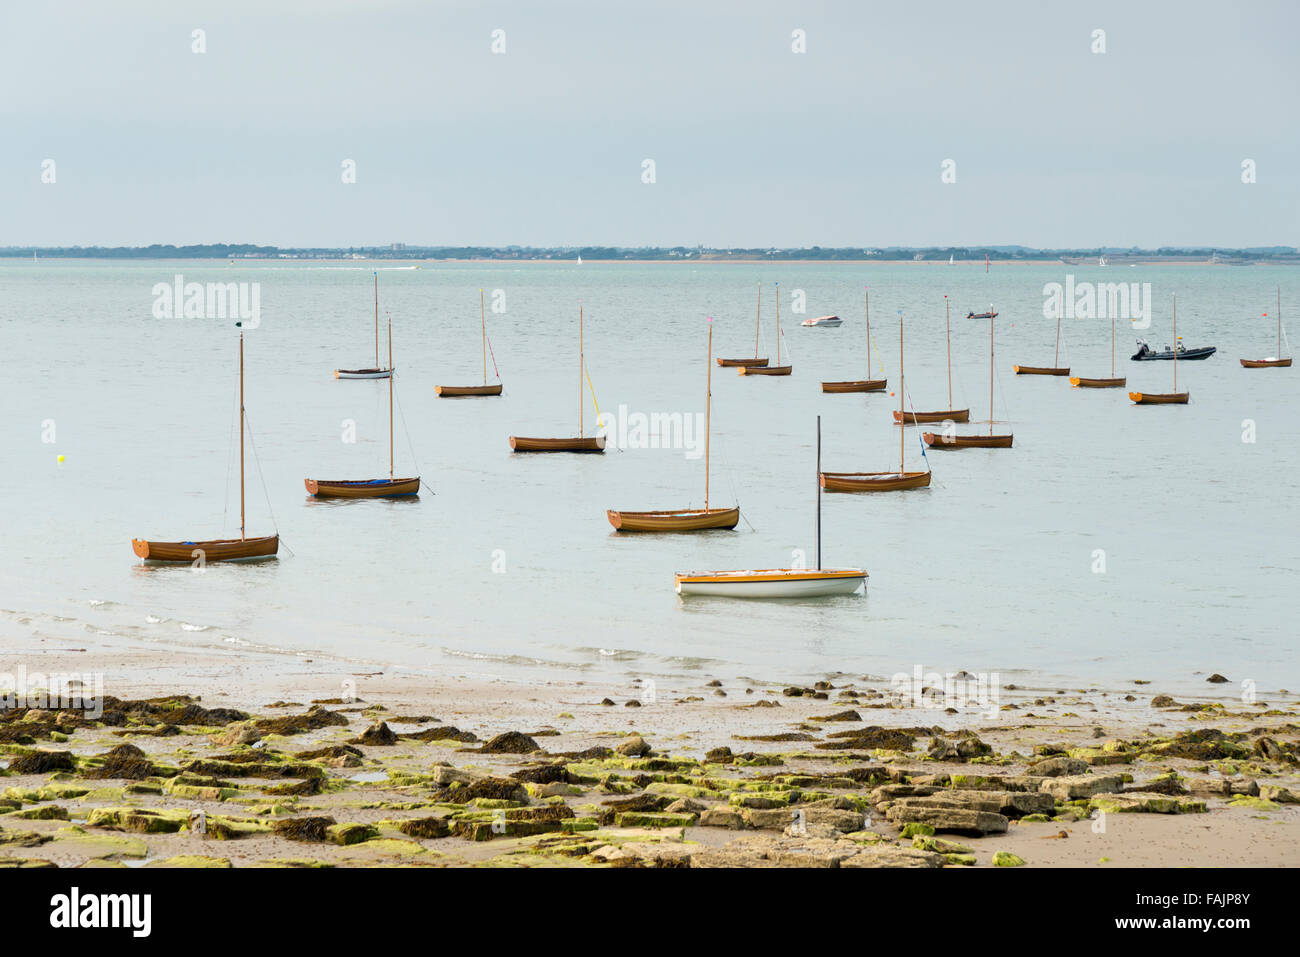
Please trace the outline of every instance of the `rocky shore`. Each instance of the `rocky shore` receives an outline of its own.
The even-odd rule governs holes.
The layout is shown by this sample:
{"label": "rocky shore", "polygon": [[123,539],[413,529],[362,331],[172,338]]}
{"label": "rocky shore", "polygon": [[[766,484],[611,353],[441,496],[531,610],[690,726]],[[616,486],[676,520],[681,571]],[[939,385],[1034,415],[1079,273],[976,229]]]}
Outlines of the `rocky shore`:
{"label": "rocky shore", "polygon": [[102,713],[17,707],[0,711],[0,866],[489,866],[762,867],[1125,866],[1143,865],[1264,866],[1294,863],[1300,850],[1300,707],[1291,693],[1247,704],[1234,699],[1177,701],[1134,683],[1132,690],[1003,689],[996,711],[907,705],[878,680],[842,675],[809,687],[706,681],[647,695],[582,683],[480,687],[371,676],[351,699],[331,697],[251,702],[217,691],[102,700]]}

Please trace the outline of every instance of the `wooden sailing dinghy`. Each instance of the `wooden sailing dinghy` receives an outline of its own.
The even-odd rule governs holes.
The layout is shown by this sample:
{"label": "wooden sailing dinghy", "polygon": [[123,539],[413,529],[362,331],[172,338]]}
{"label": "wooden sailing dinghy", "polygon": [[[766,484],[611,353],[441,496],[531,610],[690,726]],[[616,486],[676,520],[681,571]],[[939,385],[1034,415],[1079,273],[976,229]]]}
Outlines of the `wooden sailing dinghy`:
{"label": "wooden sailing dinghy", "polygon": [[[1177,388],[1177,350],[1175,346],[1173,362],[1173,392],[1160,394],[1154,393],[1130,392],[1129,397],[1136,405],[1149,404],[1188,404],[1189,392],[1178,393]],[[1176,320],[1176,294],[1173,294],[1173,332],[1175,344],[1178,340]]]}
{"label": "wooden sailing dinghy", "polygon": [[486,334],[484,292],[480,288],[481,326],[483,374],[483,384],[472,386],[435,386],[435,394],[442,397],[500,396],[502,392],[502,383],[488,384],[486,368],[487,356],[487,341]]}
{"label": "wooden sailing dinghy", "polygon": [[928,432],[924,433],[922,438],[926,445],[932,448],[948,449],[971,448],[1011,448],[1013,443],[1013,434],[993,434],[994,418],[994,320],[997,315],[990,306],[989,311],[983,315],[989,319],[990,363],[990,397],[989,430],[988,435],[951,435]]}
{"label": "wooden sailing dinghy", "polygon": [[756,314],[755,357],[751,358],[717,358],[717,364],[721,367],[755,367],[768,365],[768,358],[758,356],[759,342],[761,327],[761,280],[758,284],[758,300]]}
{"label": "wooden sailing dinghy", "polygon": [[339,369],[334,370],[334,376],[339,379],[378,379],[390,377],[392,373],[391,362],[388,369],[380,367],[379,358],[378,315],[377,281],[377,270],[374,274],[375,324],[375,367],[368,368],[347,370]]}
{"label": "wooden sailing dinghy", "polygon": [[239,349],[240,390],[239,395],[240,433],[240,539],[167,542],[138,539],[132,539],[133,552],[141,559],[152,562],[194,563],[200,566],[209,562],[265,559],[275,556],[278,551],[278,534],[251,538],[245,535],[244,431],[245,427],[243,339],[242,324],[236,323],[241,327]]}
{"label": "wooden sailing dinghy", "polygon": [[1024,375],[1068,376],[1070,371],[1068,367],[1059,367],[1059,352],[1062,310],[1061,300],[1058,300],[1058,314],[1056,334],[1056,344],[1054,356],[1054,363],[1052,367],[1041,367],[1021,365],[1013,365],[1014,374]]}
{"label": "wooden sailing dinghy", "polygon": [[[828,492],[871,492],[894,491],[930,486],[931,476],[929,470],[909,472],[905,471],[905,431],[900,430],[900,469],[896,472],[854,473],[830,472],[819,472],[819,481],[821,488]],[[900,375],[898,395],[902,411],[905,381],[903,369],[903,339],[902,316],[900,310],[899,321],[900,345]]]}
{"label": "wooden sailing dinghy", "polygon": [[691,509],[660,511],[629,511],[607,510],[607,519],[616,530],[628,532],[682,532],[715,529],[734,529],[739,519],[739,507],[711,508],[709,504],[711,424],[712,317],[709,317],[708,353],[706,360],[706,432],[704,509]]}
{"label": "wooden sailing dinghy", "polygon": [[[417,477],[395,478],[394,413],[394,378],[390,374],[390,476],[386,479],[381,478],[362,480],[325,480],[306,478],[304,484],[309,494],[318,498],[387,498],[418,495],[421,480]],[[391,315],[388,321],[389,368],[392,369]]]}
{"label": "wooden sailing dinghy", "polygon": [[541,438],[510,436],[509,441],[512,450],[516,452],[558,452],[603,453],[606,442],[604,434],[586,437],[584,419],[585,402],[583,392],[586,374],[585,367],[583,332],[584,326],[582,305],[579,300],[579,363],[580,367],[579,384],[579,404],[580,422],[579,437]]}
{"label": "wooden sailing dinghy", "polygon": [[1239,359],[1243,368],[1289,368],[1292,364],[1292,357],[1282,358],[1282,333],[1280,303],[1280,285],[1277,291],[1277,356],[1260,359]]}
{"label": "wooden sailing dinghy", "polygon": [[911,411],[904,416],[902,408],[893,412],[894,423],[900,426],[948,421],[969,422],[969,409],[952,409],[951,362],[951,336],[948,298],[945,294],[945,319],[947,342],[947,371],[949,408],[944,410],[921,412]]}
{"label": "wooden sailing dinghy", "polygon": [[675,589],[680,596],[710,596],[740,598],[812,598],[854,594],[866,584],[867,571],[855,568],[827,569],[821,566],[821,448],[819,415],[817,425],[817,472],[816,569],[785,568],[720,571],[680,572],[675,574]]}
{"label": "wooden sailing dinghy", "polygon": [[1112,332],[1111,341],[1111,376],[1107,378],[1092,378],[1075,376],[1070,378],[1070,382],[1073,387],[1086,388],[1115,388],[1124,387],[1126,383],[1126,377],[1115,377],[1115,318],[1112,314],[1111,319]]}
{"label": "wooden sailing dinghy", "polygon": [[[863,380],[821,382],[821,388],[824,393],[838,394],[843,393],[860,393],[882,391],[886,388],[887,380],[883,379],[874,380],[870,378]],[[867,347],[867,371],[870,376],[872,358],[871,353],[871,342],[869,316],[869,290],[864,288],[864,297],[866,317]]]}
{"label": "wooden sailing dinghy", "polygon": [[792,369],[792,365],[780,365],[781,332],[779,302],[779,282],[775,283],[776,291],[776,312],[777,366],[768,366],[765,362],[763,366],[749,365],[741,365],[738,370],[740,375],[790,376]]}

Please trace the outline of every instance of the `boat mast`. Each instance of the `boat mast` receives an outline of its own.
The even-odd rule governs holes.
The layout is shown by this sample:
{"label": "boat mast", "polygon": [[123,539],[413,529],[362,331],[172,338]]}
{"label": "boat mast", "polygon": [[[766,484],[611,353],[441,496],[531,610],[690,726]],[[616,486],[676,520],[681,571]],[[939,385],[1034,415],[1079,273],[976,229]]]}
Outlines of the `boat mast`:
{"label": "boat mast", "polygon": [[582,438],[584,434],[584,421],[583,417],[584,409],[583,382],[583,376],[585,367],[583,355],[583,313],[580,299],[580,346],[579,350],[580,366],[580,387],[579,391],[580,405],[580,429],[579,438]]}
{"label": "boat mast", "polygon": [[378,310],[377,287],[377,270],[374,273],[374,294],[375,316],[375,367],[379,368],[379,350],[378,346],[379,342],[378,333]]}
{"label": "boat mast", "polygon": [[482,344],[483,356],[483,377],[484,385],[487,385],[486,368],[486,342],[485,321],[484,294],[481,287],[480,292],[481,318]]}
{"label": "boat mast", "polygon": [[241,542],[245,539],[245,493],[244,434],[245,417],[244,394],[244,363],[243,334],[241,326],[239,349],[240,390],[239,395],[240,417],[240,533]]}
{"label": "boat mast", "polygon": [[1062,297],[1058,301],[1058,321],[1056,333],[1056,347],[1053,366],[1055,368],[1059,368],[1059,351],[1060,333],[1062,313]]}
{"label": "boat mast", "polygon": [[1280,301],[1280,284],[1277,289],[1277,317],[1278,333],[1277,358],[1282,358],[1281,341]]}
{"label": "boat mast", "polygon": [[945,320],[947,340],[947,364],[948,394],[949,398],[948,407],[951,411],[953,407],[952,400],[951,375],[951,343],[949,309],[949,300],[947,295],[945,295]]}
{"label": "boat mast", "polygon": [[758,291],[758,298],[756,312],[756,328],[755,351],[755,358],[758,358],[759,346],[759,340],[761,328],[761,280],[757,283]]}
{"label": "boat mast", "polygon": [[904,396],[903,345],[903,326],[902,311],[899,309],[900,370],[899,383],[899,414],[900,436],[900,476],[905,474],[904,469],[905,449],[904,438],[906,422],[904,416]]}
{"label": "boat mast", "polygon": [[777,349],[777,367],[780,367],[780,351],[781,339],[779,313],[779,282],[775,282],[776,292],[776,327]]}
{"label": "boat mast", "polygon": [[1178,342],[1176,320],[1176,292],[1173,296],[1173,330],[1174,342],[1173,347],[1174,351],[1173,366],[1173,382],[1174,392],[1177,393],[1177,358],[1179,346]]}
{"label": "boat mast", "polygon": [[707,515],[709,508],[710,456],[711,422],[711,379],[712,357],[711,347],[712,339],[712,317],[708,317],[709,334],[708,339],[708,354],[706,362],[707,375],[706,398],[706,460],[705,511]]}
{"label": "boat mast", "polygon": [[394,389],[392,369],[391,313],[388,317],[388,347],[390,376],[389,374],[390,392],[390,481],[394,476],[394,428],[393,424],[394,416]]}
{"label": "boat mast", "polygon": [[1115,318],[1112,314],[1112,354],[1111,373],[1111,377],[1114,378],[1115,366]]}
{"label": "boat mast", "polygon": [[871,376],[871,344],[869,314],[869,289],[864,286],[864,306],[866,322],[867,338],[867,369],[866,378],[869,380]]}
{"label": "boat mast", "polygon": [[994,330],[993,307],[991,303],[989,307],[990,321],[990,408],[989,431],[990,437],[993,433],[994,405]]}
{"label": "boat mast", "polygon": [[817,510],[816,533],[816,551],[817,569],[821,570],[822,565],[821,558],[821,471],[820,467],[821,453],[821,445],[820,414],[817,418]]}

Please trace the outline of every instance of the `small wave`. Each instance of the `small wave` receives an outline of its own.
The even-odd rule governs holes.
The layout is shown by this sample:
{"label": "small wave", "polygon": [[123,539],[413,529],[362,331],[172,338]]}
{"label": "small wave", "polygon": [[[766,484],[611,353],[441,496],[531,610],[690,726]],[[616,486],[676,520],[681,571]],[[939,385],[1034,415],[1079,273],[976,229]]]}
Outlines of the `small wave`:
{"label": "small wave", "polygon": [[246,639],[237,636],[227,635],[222,640],[227,643],[251,647],[252,643]]}
{"label": "small wave", "polygon": [[515,654],[498,654],[442,648],[439,650],[447,656],[491,663],[567,669],[584,669],[590,666],[584,663],[575,664],[550,660]]}
{"label": "small wave", "polygon": [[119,603],[110,600],[98,599],[92,599],[87,602],[92,607],[115,606]]}
{"label": "small wave", "polygon": [[166,622],[169,619],[151,614],[146,616],[145,620],[147,624],[157,624]]}
{"label": "small wave", "polygon": [[205,625],[198,625],[186,622],[182,622],[181,625],[182,630],[193,632],[203,632],[209,630],[211,626]]}

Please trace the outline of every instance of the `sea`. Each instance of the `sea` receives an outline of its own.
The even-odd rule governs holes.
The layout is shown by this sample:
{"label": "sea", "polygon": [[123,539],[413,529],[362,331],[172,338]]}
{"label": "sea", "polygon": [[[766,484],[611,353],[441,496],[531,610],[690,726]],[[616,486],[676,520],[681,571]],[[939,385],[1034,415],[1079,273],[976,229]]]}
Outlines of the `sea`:
{"label": "sea", "polygon": [[[794,683],[824,677],[967,672],[1034,687],[1129,687],[1136,678],[1192,694],[1215,672],[1259,693],[1300,687],[1295,620],[1300,369],[1244,370],[1238,358],[1275,355],[1279,288],[1284,321],[1300,314],[1300,267],[1272,266],[937,262],[340,262],[242,259],[235,261],[0,260],[0,334],[3,340],[0,500],[5,535],[0,614],[6,670],[39,668],[44,648],[155,649],[160,661],[194,652],[335,659],[377,670],[532,681],[715,677]],[[1053,366],[1058,346],[1052,284],[1078,290],[1133,283],[1150,312],[1115,323],[1115,369],[1134,391],[1173,391],[1173,363],[1129,361],[1139,336],[1159,349],[1173,341],[1173,300],[1184,345],[1218,347],[1211,359],[1176,365],[1188,405],[1134,406],[1125,390],[1074,389],[1066,378],[1014,375],[1013,364]],[[905,467],[933,471],[928,490],[820,497],[820,562],[869,571],[864,594],[780,602],[678,597],[674,572],[817,564],[819,419],[822,469],[884,472]],[[239,535],[238,347],[244,334],[246,533],[282,535],[279,559],[256,564],[149,566],[134,557],[131,538],[190,541]],[[381,362],[392,317],[395,474],[423,479],[418,499],[314,501],[303,479],[389,476],[390,382],[336,379],[334,370],[375,364],[377,281]],[[918,429],[897,429],[902,324],[906,409],[947,409],[950,338],[952,406],[971,409],[970,432],[990,428],[990,321],[966,318],[992,306],[992,427],[1014,433],[1013,449],[923,452]],[[704,418],[708,391],[709,505],[740,505],[736,530],[670,536],[616,534],[605,511],[702,507],[705,495]],[[1060,321],[1059,364],[1091,378],[1111,375],[1112,323],[1084,305]],[[605,455],[513,455],[508,436],[574,436],[603,422],[611,434]],[[707,362],[712,356],[752,356],[761,297],[758,352],[776,362],[778,343],[790,377],[744,376]],[[501,398],[439,399],[435,385],[479,385],[503,382]],[[823,394],[821,381],[887,377],[880,393]],[[839,315],[840,327],[803,328],[805,317]],[[188,318],[183,301],[194,283],[206,293]]]}

